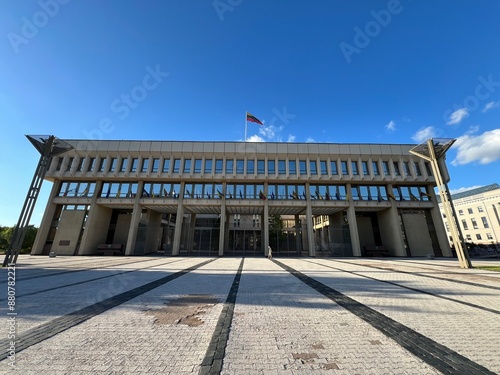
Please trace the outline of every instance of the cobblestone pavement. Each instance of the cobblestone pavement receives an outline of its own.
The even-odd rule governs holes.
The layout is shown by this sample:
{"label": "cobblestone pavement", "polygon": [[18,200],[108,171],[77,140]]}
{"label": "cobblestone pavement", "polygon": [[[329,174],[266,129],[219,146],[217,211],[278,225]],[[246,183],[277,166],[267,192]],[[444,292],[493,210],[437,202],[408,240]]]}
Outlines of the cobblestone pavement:
{"label": "cobblestone pavement", "polygon": [[[276,258],[272,261],[265,258],[141,257],[59,257],[55,258],[20,256],[15,272],[16,315],[8,315],[8,269],[0,271],[0,302],[4,332],[0,337],[2,352],[0,374],[134,374],[139,373],[160,374],[373,374],[500,373],[500,273],[478,269],[462,270],[454,259]],[[14,320],[16,324],[15,361],[9,355],[11,327]],[[473,261],[473,265],[500,265],[500,261]]]}

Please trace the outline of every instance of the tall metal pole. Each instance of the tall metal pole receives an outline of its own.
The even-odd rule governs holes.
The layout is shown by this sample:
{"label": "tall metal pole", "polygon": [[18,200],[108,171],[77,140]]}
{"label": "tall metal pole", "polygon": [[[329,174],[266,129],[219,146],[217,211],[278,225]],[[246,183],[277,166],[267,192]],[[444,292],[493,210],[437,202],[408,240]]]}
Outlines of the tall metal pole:
{"label": "tall metal pole", "polygon": [[440,144],[441,148],[438,156],[433,139],[428,139],[426,147],[422,147],[423,143],[410,151],[410,152],[427,160],[430,162],[435,178],[441,200],[448,222],[453,244],[456,251],[459,262],[461,268],[472,268],[471,261],[466,247],[464,241],[453,204],[452,205],[451,195],[448,188],[447,181],[444,181],[442,173],[439,164],[439,159],[443,157],[446,151],[451,147],[455,140],[445,140],[445,144]]}
{"label": "tall metal pole", "polygon": [[3,262],[3,267],[15,265],[25,237],[29,224],[44,178],[53,156],[58,153],[64,152],[72,147],[59,148],[56,152],[53,152],[56,136],[40,137],[32,137],[28,136],[28,138],[40,152],[41,156],[36,169],[21,212],[17,225],[15,226],[13,234]]}

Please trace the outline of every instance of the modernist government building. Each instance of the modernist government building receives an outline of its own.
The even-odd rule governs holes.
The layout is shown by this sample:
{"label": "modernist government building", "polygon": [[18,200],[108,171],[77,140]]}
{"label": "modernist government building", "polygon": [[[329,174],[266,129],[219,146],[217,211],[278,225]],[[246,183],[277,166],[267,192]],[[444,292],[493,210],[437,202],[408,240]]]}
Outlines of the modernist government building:
{"label": "modernist government building", "polygon": [[46,209],[31,254],[86,255],[97,254],[105,245],[119,249],[125,255],[141,255],[162,251],[166,256],[265,256],[270,245],[274,256],[424,256],[430,254],[437,256],[451,256],[449,243],[434,190],[436,183],[428,163],[408,151],[416,145],[393,144],[250,143],[229,142],[63,140],[74,148],[53,158],[45,178],[53,183]]}

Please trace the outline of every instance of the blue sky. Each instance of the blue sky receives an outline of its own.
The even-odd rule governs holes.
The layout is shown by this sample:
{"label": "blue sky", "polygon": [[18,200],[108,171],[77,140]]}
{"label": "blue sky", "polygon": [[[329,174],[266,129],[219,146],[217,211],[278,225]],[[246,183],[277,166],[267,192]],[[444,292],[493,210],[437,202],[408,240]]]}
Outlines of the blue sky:
{"label": "blue sky", "polygon": [[[0,3],[0,121],[3,129],[0,141],[0,165],[3,182],[0,186],[0,225],[12,225],[16,223],[39,156],[24,134],[53,134],[60,138],[91,139],[204,140],[243,141],[245,110],[266,123],[264,127],[248,123],[248,139],[255,141],[359,143],[418,143],[430,137],[456,138],[455,146],[446,155],[451,178],[450,187],[453,191],[500,182],[500,28],[498,24],[500,2],[493,0],[475,2],[471,0],[420,2],[408,0],[372,1],[199,0],[103,1],[54,0],[26,1],[8,0]],[[51,184],[45,181],[31,223],[39,225]]]}

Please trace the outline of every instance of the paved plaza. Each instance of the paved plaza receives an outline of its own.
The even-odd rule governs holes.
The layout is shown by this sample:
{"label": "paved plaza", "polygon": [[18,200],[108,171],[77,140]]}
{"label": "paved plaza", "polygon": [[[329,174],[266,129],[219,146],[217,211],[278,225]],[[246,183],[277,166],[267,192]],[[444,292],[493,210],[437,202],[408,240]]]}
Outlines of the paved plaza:
{"label": "paved plaza", "polygon": [[[7,268],[1,270],[1,303],[4,334],[0,336],[2,350],[0,374],[323,374],[500,374],[500,273],[478,269],[464,270],[459,268],[457,259],[391,258],[253,258],[249,257],[193,258],[152,256],[146,257],[48,257],[21,255],[15,268],[15,283]],[[500,265],[500,260],[473,260],[474,265]],[[13,293],[9,286],[15,288],[15,306],[11,304]]]}

